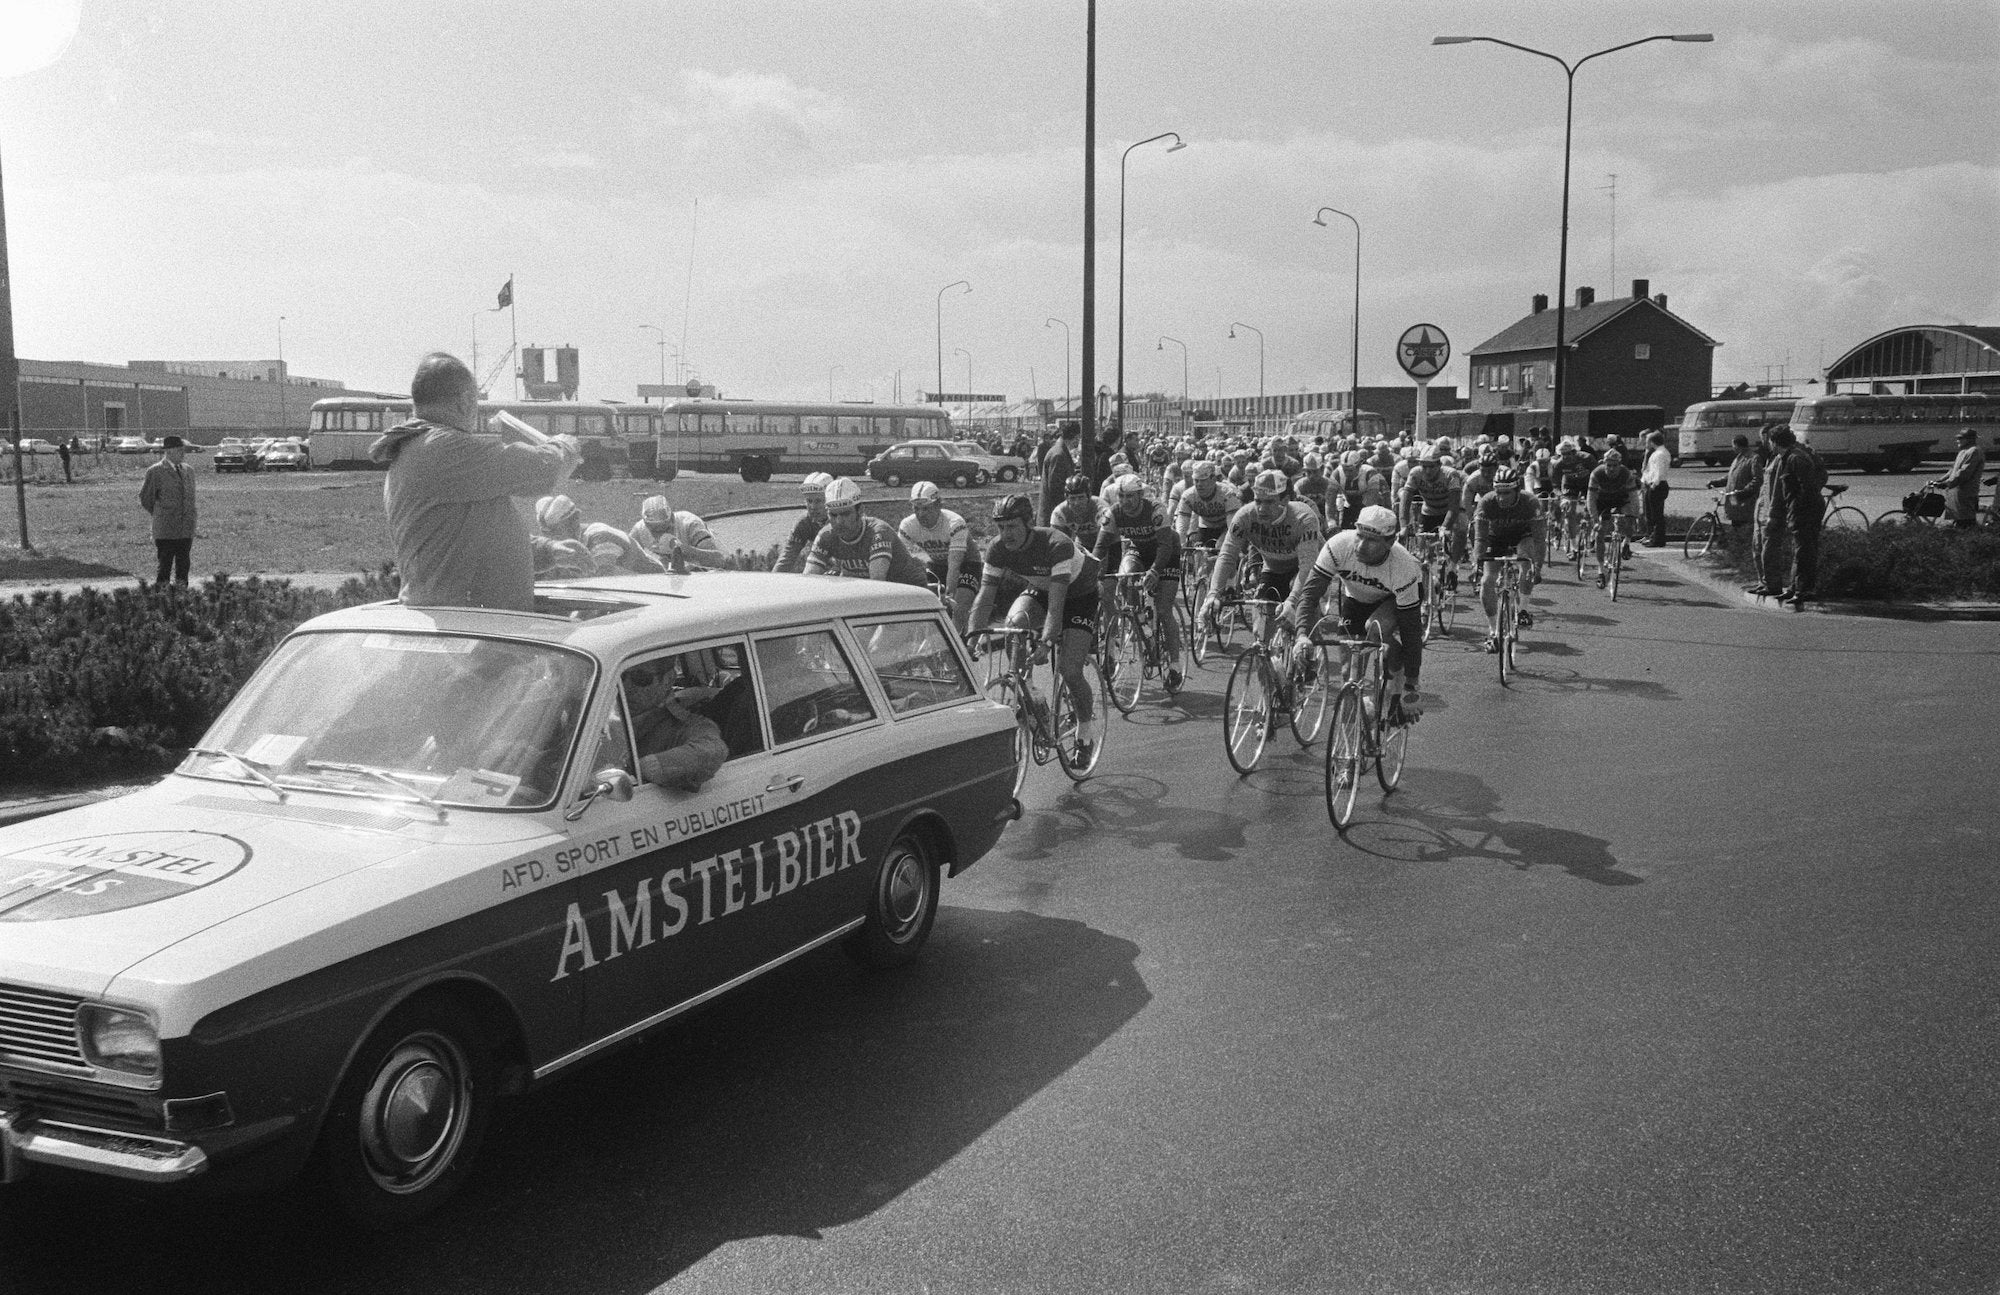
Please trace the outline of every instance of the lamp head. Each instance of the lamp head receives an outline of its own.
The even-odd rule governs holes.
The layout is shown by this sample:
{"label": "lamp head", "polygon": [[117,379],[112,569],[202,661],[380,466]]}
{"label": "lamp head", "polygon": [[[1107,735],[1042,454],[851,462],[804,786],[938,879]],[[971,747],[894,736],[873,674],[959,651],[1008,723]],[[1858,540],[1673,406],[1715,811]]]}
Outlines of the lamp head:
{"label": "lamp head", "polygon": [[1185,142],[1176,138],[1176,142],[1171,145],[1166,151],[1170,152],[1179,151],[1187,147]]}
{"label": "lamp head", "polygon": [[1236,334],[1232,325],[1228,337],[1229,339],[1233,340],[1236,338]]}
{"label": "lamp head", "polygon": [[1316,215],[1313,221],[1314,224],[1323,227],[1327,226],[1323,218],[1323,215]]}
{"label": "lamp head", "polygon": [[1714,38],[1712,33],[1695,33],[1693,34],[1678,34],[1670,36],[1669,39],[1676,42],[1703,43],[1712,42]]}
{"label": "lamp head", "polygon": [[1480,38],[1465,36],[1436,36],[1431,43],[1435,45],[1451,45],[1472,42]]}

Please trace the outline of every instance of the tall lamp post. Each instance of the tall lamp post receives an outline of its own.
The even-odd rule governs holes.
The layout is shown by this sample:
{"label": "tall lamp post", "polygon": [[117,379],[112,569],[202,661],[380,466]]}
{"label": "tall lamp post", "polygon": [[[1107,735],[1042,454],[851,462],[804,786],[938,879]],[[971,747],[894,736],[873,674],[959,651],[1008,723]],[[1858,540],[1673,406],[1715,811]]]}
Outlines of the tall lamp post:
{"label": "tall lamp post", "polygon": [[1436,36],[1432,45],[1450,45],[1479,42],[1492,43],[1548,59],[1564,69],[1566,77],[1565,120],[1559,248],[1559,271],[1556,307],[1556,333],[1553,384],[1553,424],[1550,434],[1559,441],[1563,435],[1563,415],[1565,403],[1565,363],[1567,294],[1566,276],[1574,81],[1576,71],[1589,60],[1636,46],[1660,41],[1706,43],[1714,41],[1711,33],[1653,35],[1590,53],[1572,63],[1552,53],[1497,38],[1482,36]]}
{"label": "tall lamp post", "polygon": [[[1263,413],[1262,402],[1265,395],[1265,357],[1264,336],[1259,328],[1240,322],[1232,322],[1229,337],[1233,340],[1236,336],[1234,329],[1243,328],[1256,334],[1259,342],[1259,400],[1258,415],[1261,420]],[[1218,400],[1220,400],[1220,379],[1218,375]]]}
{"label": "tall lamp post", "polygon": [[[659,353],[660,387],[665,388],[667,384],[666,375],[666,360],[667,342],[665,330],[659,326],[647,324],[638,325],[639,331],[651,331],[656,334]],[[663,406],[667,399],[663,391],[662,398]]]}
{"label": "tall lamp post", "polygon": [[1143,145],[1171,138],[1174,142],[1167,151],[1179,151],[1187,146],[1177,132],[1169,131],[1137,142],[1127,147],[1121,154],[1119,200],[1119,255],[1118,278],[1117,374],[1114,408],[1114,419],[1123,434],[1122,406],[1124,397],[1124,320],[1126,173],[1130,152]]}
{"label": "tall lamp post", "polygon": [[1348,219],[1354,226],[1356,238],[1355,247],[1350,396],[1350,432],[1359,433],[1358,331],[1361,270],[1361,228],[1357,219],[1348,213],[1329,207],[1321,207],[1312,222],[1325,228],[1324,215],[1330,212]]}
{"label": "tall lamp post", "polygon": [[1052,317],[1046,319],[1045,327],[1061,324],[1065,331],[1065,396],[1064,409],[1068,410],[1071,398],[1070,343],[1070,327],[1066,322]]}
{"label": "tall lamp post", "polygon": [[280,419],[279,426],[281,433],[285,430],[287,421],[287,407],[285,387],[285,368],[283,354],[283,323],[286,317],[281,314],[278,318],[277,333],[278,357],[277,362],[277,378],[279,385]]}
{"label": "tall lamp post", "polygon": [[1188,351],[1185,343],[1177,339],[1161,335],[1156,350],[1163,351],[1166,342],[1172,342],[1181,348],[1183,353],[1183,395],[1181,415],[1182,420],[1181,433],[1185,435],[1188,417]]}
{"label": "tall lamp post", "polygon": [[937,385],[933,394],[942,393],[943,386],[942,369],[942,300],[945,293],[956,287],[963,287],[968,294],[973,290],[967,281],[961,280],[944,286],[937,294]]}

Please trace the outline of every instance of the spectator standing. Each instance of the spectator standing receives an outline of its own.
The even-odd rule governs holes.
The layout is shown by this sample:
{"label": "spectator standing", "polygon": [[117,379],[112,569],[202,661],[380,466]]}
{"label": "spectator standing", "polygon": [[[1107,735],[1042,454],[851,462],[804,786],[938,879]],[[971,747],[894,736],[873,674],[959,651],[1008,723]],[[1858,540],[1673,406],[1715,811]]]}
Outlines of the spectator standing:
{"label": "spectator standing", "polygon": [[1824,515],[1823,488],[1826,472],[1809,450],[1797,444],[1796,437],[1788,426],[1778,426],[1769,433],[1774,454],[1766,470],[1764,493],[1769,497],[1769,517],[1763,550],[1764,592],[1772,592],[1773,578],[1784,569],[1782,537],[1789,536],[1792,550],[1789,577],[1776,593],[1780,601],[1802,611],[1805,600],[1816,597],[1819,534]]}
{"label": "spectator standing", "polygon": [[550,490],[582,460],[575,437],[529,438],[512,429],[494,435],[483,430],[476,380],[462,361],[444,352],[433,352],[421,359],[411,384],[413,418],[388,430],[369,447],[370,460],[388,465],[383,499],[402,583],[402,601],[413,606],[461,606],[532,610],[534,569],[529,522],[515,498],[533,498]]}
{"label": "spectator standing", "polygon": [[1642,543],[1644,547],[1663,548],[1666,544],[1666,502],[1670,489],[1668,474],[1671,468],[1671,455],[1666,446],[1663,432],[1656,429],[1646,435],[1648,449],[1641,474],[1642,496],[1646,536]]}
{"label": "spectator standing", "polygon": [[1947,506],[1956,528],[1970,528],[1976,524],[1980,491],[1987,460],[1984,450],[1979,444],[1975,428],[1962,428],[1957,435],[1958,452],[1950,470],[1932,485],[1947,492]]}
{"label": "spectator standing", "polygon": [[146,470],[138,501],[151,516],[151,528],[157,555],[156,587],[165,585],[170,577],[181,587],[188,586],[192,539],[196,532],[197,510],[195,484],[192,471],[184,465],[185,441],[176,434],[163,438],[161,458]]}
{"label": "spectator standing", "polygon": [[[1083,474],[1080,424],[1075,420],[1064,420],[1060,425],[1058,436],[1043,453],[1040,467],[1041,483],[1037,524],[1045,527],[1055,508],[1064,501],[1065,485],[1071,476]],[[1095,493],[1099,482],[1092,482],[1091,493]]]}
{"label": "spectator standing", "polygon": [[72,469],[72,453],[69,441],[65,439],[58,442],[58,454],[65,478],[66,484],[73,482]]}
{"label": "spectator standing", "polygon": [[1733,440],[1735,454],[1724,482],[1724,515],[1733,527],[1740,531],[1754,521],[1761,484],[1761,463],[1759,454],[1746,435],[1738,433]]}

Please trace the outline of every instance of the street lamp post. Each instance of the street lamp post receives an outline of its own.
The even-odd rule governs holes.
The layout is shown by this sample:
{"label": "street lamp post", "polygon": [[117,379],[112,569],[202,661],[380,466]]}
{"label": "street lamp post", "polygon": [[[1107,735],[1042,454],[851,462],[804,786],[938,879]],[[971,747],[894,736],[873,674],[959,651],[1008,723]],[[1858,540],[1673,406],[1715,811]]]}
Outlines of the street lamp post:
{"label": "street lamp post", "polygon": [[[660,385],[664,389],[667,385],[666,376],[666,358],[667,342],[665,330],[659,326],[647,324],[638,325],[639,331],[652,331],[656,334],[659,351]],[[667,399],[663,391],[661,399],[664,406]]]}
{"label": "street lamp post", "polygon": [[1482,36],[1436,36],[1432,45],[1449,45],[1478,42],[1493,43],[1551,60],[1563,68],[1566,76],[1565,121],[1559,249],[1559,273],[1556,306],[1556,326],[1551,435],[1558,440],[1563,436],[1563,416],[1565,401],[1565,364],[1567,292],[1566,276],[1574,79],[1577,70],[1586,62],[1605,55],[1652,42],[1708,43],[1714,41],[1711,33],[1654,35],[1593,52],[1571,63],[1552,53],[1497,38]]}
{"label": "street lamp post", "polygon": [[1071,397],[1070,344],[1070,327],[1066,322],[1052,317],[1046,319],[1045,327],[1060,324],[1065,330],[1065,411],[1069,408]]}
{"label": "street lamp post", "polygon": [[1125,389],[1123,379],[1124,357],[1123,339],[1124,335],[1125,227],[1127,161],[1132,151],[1146,144],[1169,138],[1175,140],[1167,152],[1179,151],[1187,146],[1177,132],[1169,131],[1139,141],[1127,147],[1121,155],[1119,201],[1119,257],[1118,276],[1117,377],[1114,404],[1114,420],[1123,434],[1122,407]]}
{"label": "street lamp post", "polygon": [[1361,267],[1361,228],[1357,219],[1348,213],[1329,207],[1321,207],[1315,216],[1314,223],[1325,228],[1324,215],[1329,212],[1346,218],[1353,224],[1356,236],[1354,276],[1349,427],[1352,433],[1359,434],[1359,409],[1358,344]]}
{"label": "street lamp post", "polygon": [[937,385],[933,394],[942,393],[942,297],[953,287],[964,287],[966,293],[970,293],[972,289],[968,281],[961,280],[944,286],[937,294]]}
{"label": "street lamp post", "polygon": [[1240,322],[1232,322],[1229,338],[1234,339],[1236,335],[1234,331],[1237,328],[1244,328],[1256,334],[1259,341],[1259,407],[1258,412],[1260,419],[1263,413],[1261,402],[1265,395],[1265,353],[1264,336],[1259,328]]}
{"label": "street lamp post", "polygon": [[1188,417],[1189,390],[1188,385],[1188,350],[1185,343],[1177,339],[1162,335],[1155,349],[1163,351],[1165,343],[1172,342],[1181,348],[1183,353],[1183,396],[1181,414],[1182,425],[1181,432],[1185,436]]}
{"label": "street lamp post", "polygon": [[283,323],[286,317],[281,314],[278,318],[277,335],[278,358],[277,363],[277,378],[279,385],[280,419],[279,426],[281,433],[285,430],[287,419],[287,407],[285,387],[285,370],[283,354]]}

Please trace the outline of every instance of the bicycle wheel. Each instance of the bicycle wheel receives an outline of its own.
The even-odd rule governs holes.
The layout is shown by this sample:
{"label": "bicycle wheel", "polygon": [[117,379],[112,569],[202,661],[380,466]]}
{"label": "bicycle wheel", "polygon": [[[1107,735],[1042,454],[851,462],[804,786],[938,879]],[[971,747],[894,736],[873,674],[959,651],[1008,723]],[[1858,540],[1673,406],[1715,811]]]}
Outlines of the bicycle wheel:
{"label": "bicycle wheel", "polygon": [[1868,521],[1864,513],[1856,507],[1849,505],[1841,505],[1828,511],[1823,524],[1824,529],[1866,530],[1868,526]]}
{"label": "bicycle wheel", "polygon": [[1009,707],[1015,714],[1013,744],[1015,767],[1012,794],[1018,800],[1025,783],[1034,755],[1032,723],[1019,699],[1015,683],[1010,677],[1002,676],[987,692],[993,700]]}
{"label": "bicycle wheel", "polygon": [[1591,538],[1587,532],[1580,531],[1572,554],[1575,579],[1580,585],[1583,581],[1586,558],[1592,548]]}
{"label": "bicycle wheel", "polygon": [[1323,730],[1331,707],[1333,692],[1331,681],[1332,668],[1324,649],[1314,645],[1303,659],[1303,664],[1293,670],[1291,684],[1293,695],[1290,722],[1293,734],[1302,747],[1311,747]]}
{"label": "bicycle wheel", "polygon": [[1337,694],[1333,705],[1324,766],[1324,787],[1329,821],[1342,830],[1351,820],[1362,769],[1363,718],[1360,687],[1347,683]]}
{"label": "bicycle wheel", "polygon": [[1374,761],[1378,781],[1386,795],[1396,789],[1405,765],[1410,724],[1405,716],[1399,699],[1390,699],[1387,704],[1388,713],[1385,721],[1376,727],[1374,745]]}
{"label": "bicycle wheel", "polygon": [[1263,753],[1269,735],[1273,704],[1261,665],[1263,658],[1261,650],[1246,651],[1236,662],[1226,686],[1224,717],[1226,753],[1233,768],[1240,774],[1247,774],[1254,770]]}
{"label": "bicycle wheel", "polygon": [[1715,545],[1720,531],[1720,524],[1716,514],[1712,511],[1696,519],[1684,539],[1683,547],[1684,557],[1691,558],[1706,556]]}
{"label": "bicycle wheel", "polygon": [[1137,619],[1128,612],[1117,616],[1109,627],[1104,663],[1104,678],[1113,703],[1121,713],[1128,713],[1135,708],[1142,690],[1145,670],[1145,645]]}
{"label": "bicycle wheel", "polygon": [[[1186,653],[1194,640],[1192,617],[1177,600],[1171,610],[1182,653]],[[1182,662],[1179,655],[1169,654],[1163,640],[1160,645],[1160,662],[1163,684],[1170,696],[1179,690],[1171,682],[1171,674],[1182,671]]]}
{"label": "bicycle wheel", "polygon": [[1439,608],[1441,637],[1449,639],[1454,631],[1459,612],[1459,599],[1456,592],[1445,590],[1442,594]]}
{"label": "bicycle wheel", "polygon": [[1514,595],[1512,589],[1504,588],[1500,591],[1496,614],[1496,633],[1498,650],[1495,654],[1499,680],[1502,686],[1506,686],[1512,667],[1512,640],[1515,632]]}
{"label": "bicycle wheel", "polygon": [[1606,542],[1607,560],[1609,566],[1607,587],[1611,601],[1616,602],[1618,597],[1622,572],[1623,537],[1615,534]]}
{"label": "bicycle wheel", "polygon": [[1100,710],[1095,710],[1090,721],[1082,721],[1068,684],[1057,672],[1053,677],[1052,719],[1054,731],[1056,757],[1063,771],[1072,781],[1080,782],[1089,777],[1102,755],[1103,737],[1109,729]]}

